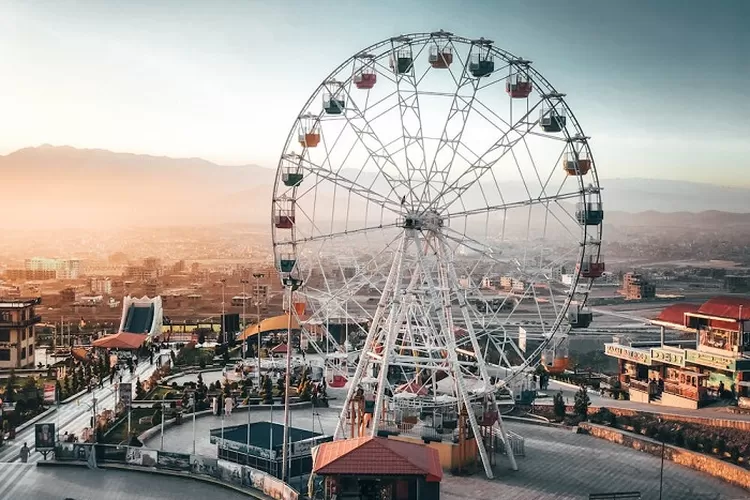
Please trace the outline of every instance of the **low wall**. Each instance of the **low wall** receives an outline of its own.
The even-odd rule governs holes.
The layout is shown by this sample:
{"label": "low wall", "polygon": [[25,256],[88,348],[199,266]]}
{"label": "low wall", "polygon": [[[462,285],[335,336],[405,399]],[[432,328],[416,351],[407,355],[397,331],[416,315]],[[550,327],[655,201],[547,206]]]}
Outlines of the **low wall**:
{"label": "low wall", "polygon": [[285,500],[298,500],[299,494],[295,489],[277,478],[257,469],[214,457],[162,451],[143,447],[135,447],[115,445],[93,445],[89,443],[59,443],[55,448],[55,461],[40,461],[37,465],[80,465],[87,466],[93,461],[96,467],[121,469],[142,472],[171,475],[209,482],[244,493],[255,498]]}
{"label": "low wall", "polygon": [[642,403],[649,403],[650,398],[648,392],[639,390],[632,387],[628,389],[630,401]]}
{"label": "low wall", "polygon": [[[750,431],[750,420],[716,418],[697,416],[692,416],[668,413],[663,411],[659,411],[658,406],[653,409],[640,411],[636,410],[606,406],[602,406],[618,416],[634,416],[640,413],[644,414],[657,416],[663,420],[669,421],[673,421],[725,428],[729,428]],[[589,407],[589,414],[595,413],[601,408],[600,407]]]}
{"label": "low wall", "polygon": [[[750,490],[750,471],[733,464],[702,454],[667,444],[664,448],[664,458],[675,463],[710,475],[724,481],[741,487]],[[600,438],[660,457],[662,453],[662,443],[644,436],[613,428],[585,422],[579,424],[579,428],[591,435]]]}
{"label": "low wall", "polygon": [[665,406],[669,406],[673,407],[689,409],[698,409],[698,402],[694,400],[677,395],[665,392],[662,392],[661,399],[661,404]]}

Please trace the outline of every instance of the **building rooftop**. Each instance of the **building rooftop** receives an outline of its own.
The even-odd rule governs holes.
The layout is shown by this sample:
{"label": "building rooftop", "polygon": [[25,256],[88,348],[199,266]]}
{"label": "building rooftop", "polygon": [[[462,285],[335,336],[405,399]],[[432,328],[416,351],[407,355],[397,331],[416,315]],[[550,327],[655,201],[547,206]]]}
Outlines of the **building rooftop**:
{"label": "building rooftop", "polygon": [[656,321],[682,326],[684,325],[684,314],[687,313],[697,312],[701,306],[700,304],[683,303],[679,303],[668,306],[664,309],[655,320]]}
{"label": "building rooftop", "polygon": [[700,306],[696,313],[708,316],[712,316],[736,320],[750,320],[750,298],[746,297],[723,296],[719,296],[710,299]]}
{"label": "building rooftop", "polygon": [[438,451],[420,443],[415,443],[380,437],[368,437],[335,441],[321,444],[315,453],[313,470],[316,474],[327,475],[353,475],[402,476],[407,475],[426,476],[427,482],[439,482],[443,477]]}
{"label": "building rooftop", "polygon": [[13,308],[28,307],[41,304],[41,297],[33,298],[4,298],[0,297],[0,307],[5,308]]}

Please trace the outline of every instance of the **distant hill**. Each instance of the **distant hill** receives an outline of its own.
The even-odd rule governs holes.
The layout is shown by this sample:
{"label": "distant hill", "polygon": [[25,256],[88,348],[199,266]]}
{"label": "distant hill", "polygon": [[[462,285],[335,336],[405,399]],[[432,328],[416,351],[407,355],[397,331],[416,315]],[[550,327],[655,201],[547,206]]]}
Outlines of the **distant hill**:
{"label": "distant hill", "polygon": [[[197,158],[183,159],[44,145],[40,147],[23,149],[0,158],[3,189],[0,199],[0,213],[9,214],[0,219],[0,229],[18,228],[148,226],[195,225],[226,223],[265,223],[269,221],[271,194],[275,170],[255,165],[222,166]],[[712,228],[718,225],[750,229],[750,189],[724,187],[686,182],[643,179],[611,179],[602,181],[606,217],[605,224],[623,226]]]}

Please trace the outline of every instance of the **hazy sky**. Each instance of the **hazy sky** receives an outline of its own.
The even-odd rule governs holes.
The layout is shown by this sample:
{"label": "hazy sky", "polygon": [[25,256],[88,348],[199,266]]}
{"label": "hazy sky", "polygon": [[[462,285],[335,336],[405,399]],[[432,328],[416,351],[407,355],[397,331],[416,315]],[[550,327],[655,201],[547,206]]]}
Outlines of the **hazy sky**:
{"label": "hazy sky", "polygon": [[750,1],[744,0],[586,0],[390,1],[205,1],[5,0],[0,5],[0,154],[43,143],[172,156],[198,156],[221,163],[274,166],[301,106],[326,75],[353,53],[377,41],[401,33],[442,29],[473,38],[481,36],[493,39],[498,46],[533,61],[538,68],[567,98],[592,142],[601,177],[652,177],[750,185],[750,145],[747,128],[750,106]]}

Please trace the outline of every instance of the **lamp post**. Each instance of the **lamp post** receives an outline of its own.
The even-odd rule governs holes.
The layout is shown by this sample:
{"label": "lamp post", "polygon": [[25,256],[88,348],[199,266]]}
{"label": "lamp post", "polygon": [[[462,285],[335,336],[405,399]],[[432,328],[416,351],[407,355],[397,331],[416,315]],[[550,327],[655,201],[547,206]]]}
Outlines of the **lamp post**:
{"label": "lamp post", "polygon": [[284,405],[284,427],[282,449],[282,480],[288,482],[287,476],[290,472],[288,465],[289,449],[289,392],[291,364],[291,359],[292,313],[293,306],[292,302],[293,292],[302,286],[304,281],[288,276],[283,279],[283,285],[287,288],[288,298],[288,314],[287,337],[285,384]]}
{"label": "lamp post", "polygon": [[[244,335],[245,329],[246,302],[246,284],[248,284],[248,280],[244,278],[241,279],[242,289],[242,310],[241,331]],[[245,357],[246,349],[247,349],[246,340],[243,340],[242,350],[243,354],[243,358]]]}
{"label": "lamp post", "polygon": [[227,336],[225,324],[225,291],[226,279],[222,277],[221,281],[222,287],[222,312],[221,327],[223,338],[223,342],[226,346],[227,342]]}
{"label": "lamp post", "polygon": [[258,296],[259,294],[259,280],[265,277],[265,273],[255,273],[252,274],[255,279],[255,289],[253,294],[256,307],[257,345],[257,360],[258,364],[257,371],[257,382],[260,391],[261,360],[260,356],[261,342],[260,319],[260,301]]}

